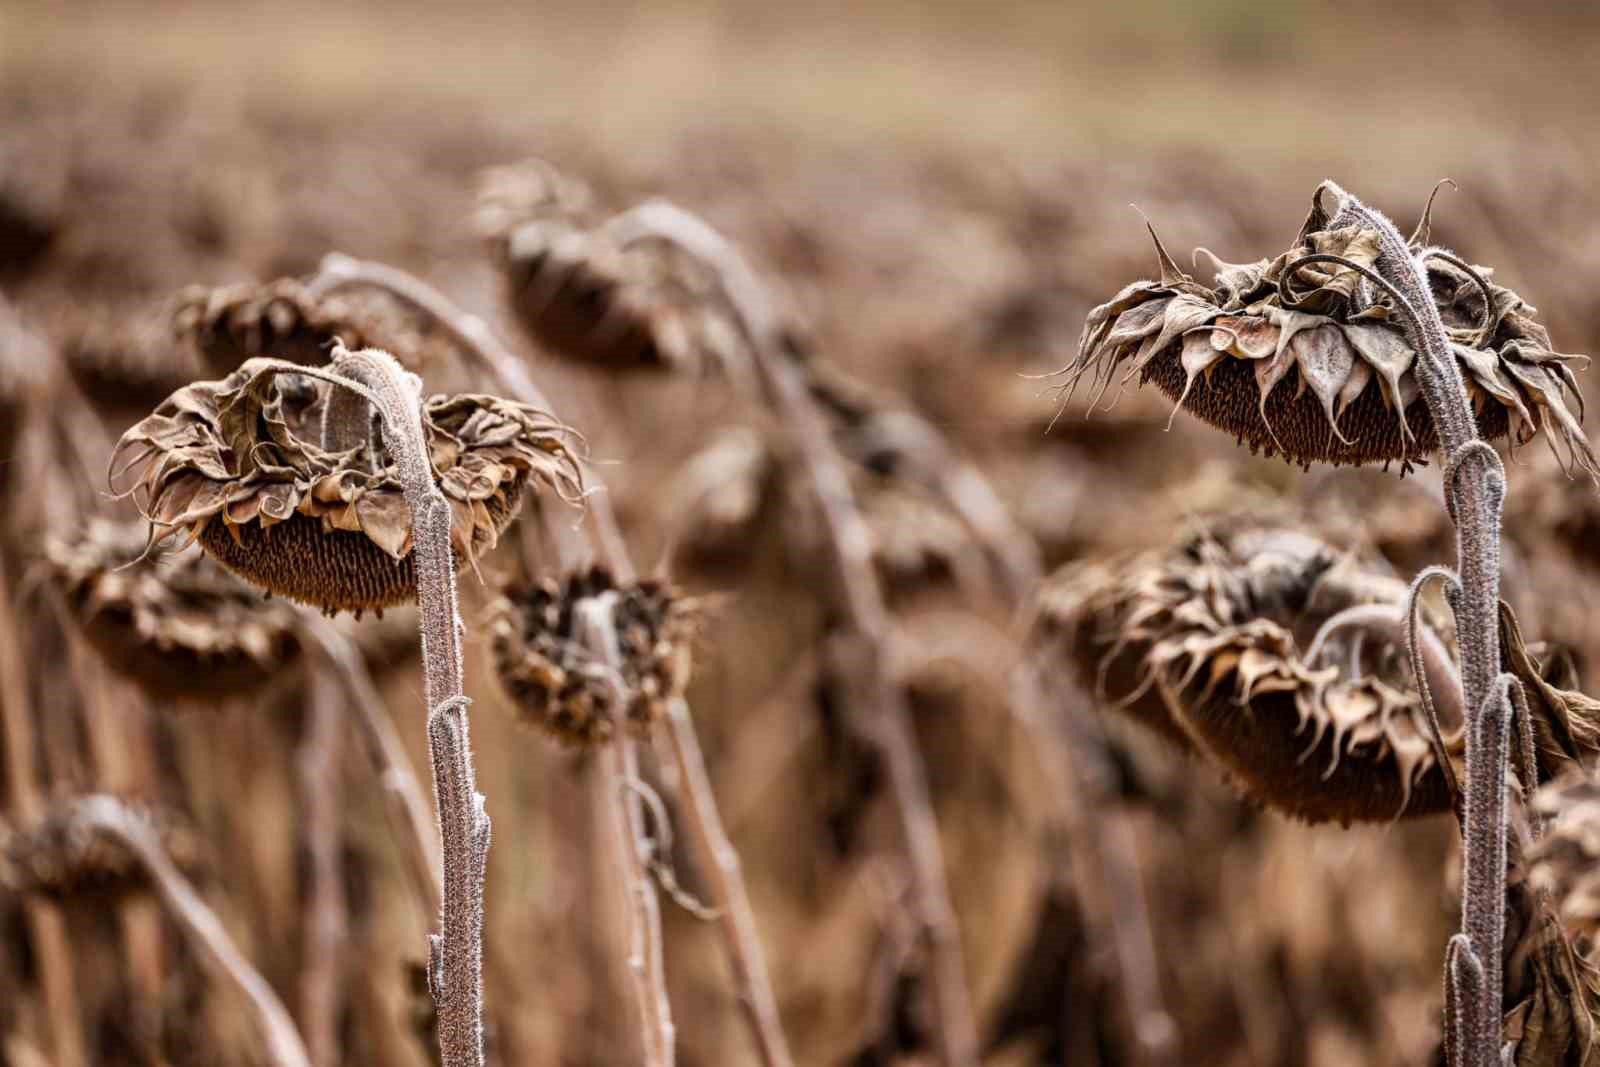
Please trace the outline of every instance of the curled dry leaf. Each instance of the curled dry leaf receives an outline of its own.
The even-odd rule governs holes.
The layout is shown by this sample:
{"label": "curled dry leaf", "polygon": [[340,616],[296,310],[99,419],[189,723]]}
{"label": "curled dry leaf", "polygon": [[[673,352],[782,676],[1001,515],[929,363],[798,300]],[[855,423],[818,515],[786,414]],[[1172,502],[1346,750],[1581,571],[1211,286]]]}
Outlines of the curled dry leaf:
{"label": "curled dry leaf", "polygon": [[[1417,355],[1407,337],[1402,313],[1385,294],[1375,292],[1357,268],[1372,268],[1379,252],[1376,232],[1353,226],[1333,228],[1318,196],[1294,246],[1274,259],[1234,265],[1210,256],[1215,282],[1207,287],[1182,270],[1156,239],[1160,278],[1133,283],[1089,313],[1076,356],[1064,371],[1063,397],[1088,381],[1092,408],[1113,384],[1151,381],[1181,408],[1266,453],[1302,463],[1361,464],[1421,460],[1437,449],[1437,437],[1416,376]],[[1588,358],[1556,353],[1533,308],[1512,291],[1493,282],[1491,268],[1469,266],[1442,250],[1417,248],[1425,256],[1432,289],[1485,438],[1506,437],[1514,448],[1544,429],[1552,447],[1566,451],[1567,468],[1597,476],[1597,461],[1580,428],[1583,402],[1572,367]]]}
{"label": "curled dry leaf", "polygon": [[[142,865],[120,838],[104,833],[97,825],[80,817],[79,808],[97,797],[85,797],[57,801],[32,828],[8,830],[0,824],[0,890],[40,896],[59,901],[85,897],[112,897],[141,892],[150,887]],[[178,817],[131,802],[117,801],[130,817],[149,823],[157,832],[165,852],[179,869],[192,871],[200,865],[200,840]]]}
{"label": "curled dry leaf", "polygon": [[1246,797],[1311,822],[1384,820],[1447,810],[1451,801],[1402,645],[1385,632],[1349,625],[1330,634],[1313,663],[1306,648],[1322,623],[1349,606],[1379,603],[1399,612],[1406,586],[1376,568],[1364,566],[1292,524],[1235,515],[1158,552],[1116,562],[1069,565],[1046,582],[1036,601],[1030,636],[1032,654],[1048,663],[1063,658],[1102,706],[1121,712],[1216,765]]}
{"label": "curled dry leaf", "polygon": [[[254,585],[328,611],[378,609],[415,598],[411,523],[399,476],[379,433],[347,450],[324,448],[318,425],[335,385],[295,373],[292,365],[254,358],[220,381],[197,382],[180,390],[124,434],[112,456],[111,488],[133,498],[160,538],[187,531],[215,558]],[[581,475],[566,428],[535,408],[491,396],[472,394],[430,397],[421,407],[434,475],[452,510],[452,543],[459,566],[492,549],[516,513],[525,491],[542,485],[573,501],[581,494]]]}
{"label": "curled dry leaf", "polygon": [[1516,676],[1528,701],[1540,784],[1571,769],[1594,765],[1600,753],[1600,702],[1580,691],[1571,661],[1560,650],[1542,645],[1529,646],[1522,634],[1520,623],[1508,604],[1501,602],[1500,629],[1503,668]]}
{"label": "curled dry leaf", "polygon": [[199,552],[145,552],[148,537],[139,525],[94,519],[78,538],[49,540],[44,557],[49,578],[62,595],[75,623],[112,669],[133,679],[157,697],[214,699],[245,692],[263,684],[300,652],[293,613],[282,605],[261,603],[261,595]]}
{"label": "curled dry leaf", "polygon": [[[606,569],[597,567],[571,574],[560,584],[551,581],[509,590],[491,606],[492,647],[497,674],[523,720],[570,745],[593,746],[610,741],[616,720],[643,731],[666,715],[668,702],[683,695],[691,671],[691,646],[699,610],[697,601],[682,598],[668,585],[650,579],[618,585]],[[578,603],[584,601],[608,601],[620,646],[622,677],[616,680],[588,651],[576,629]]]}

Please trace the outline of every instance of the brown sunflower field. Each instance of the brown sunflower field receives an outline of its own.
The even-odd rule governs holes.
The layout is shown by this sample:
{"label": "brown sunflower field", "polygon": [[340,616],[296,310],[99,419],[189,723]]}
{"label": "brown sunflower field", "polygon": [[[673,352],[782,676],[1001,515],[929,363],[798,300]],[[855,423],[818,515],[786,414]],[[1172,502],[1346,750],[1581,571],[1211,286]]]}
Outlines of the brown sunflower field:
{"label": "brown sunflower field", "polygon": [[1600,16],[1576,5],[1136,0],[1094,7],[1029,0],[767,4],[746,0],[133,4],[0,2],[0,1063],[8,1067],[844,1066],[1600,1067],[1600,471],[1582,419],[1600,341]]}

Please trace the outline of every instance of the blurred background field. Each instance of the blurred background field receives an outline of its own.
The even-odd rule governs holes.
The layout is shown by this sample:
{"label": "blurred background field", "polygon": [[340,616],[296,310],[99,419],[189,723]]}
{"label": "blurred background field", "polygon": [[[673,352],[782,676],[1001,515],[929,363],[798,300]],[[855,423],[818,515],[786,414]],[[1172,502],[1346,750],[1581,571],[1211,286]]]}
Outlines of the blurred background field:
{"label": "blurred background field", "polygon": [[[691,698],[726,821],[740,853],[797,1062],[862,1067],[935,1063],[881,766],[847,728],[822,662],[832,624],[817,595],[820,562],[770,501],[731,558],[697,558],[681,543],[691,459],[763,418],[717,383],[608,378],[559,359],[519,331],[472,220],[486,169],[538,157],[590,186],[607,213],[661,195],[704,215],[744,248],[834,365],[924,416],[985,474],[1047,568],[1162,543],[1193,514],[1265,495],[1311,513],[1345,545],[1379,553],[1403,575],[1442,559],[1437,476],[1297,469],[1253,457],[1146,394],[1085,423],[1081,400],[1047,433],[1055,405],[1035,375],[1067,363],[1088,310],[1157,266],[1136,203],[1184,265],[1196,244],[1236,262],[1278,254],[1295,234],[1317,181],[1331,177],[1410,226],[1438,178],[1460,183],[1436,204],[1436,234],[1536,304],[1562,352],[1600,351],[1597,13],[1580,4],[1195,2],[677,3],[35,4],[0,1],[0,193],[48,220],[44,251],[0,272],[0,291],[77,389],[106,443],[198,371],[155,322],[178,289],[309,275],[330,250],[388,262],[423,276],[511,341],[565,419],[586,436],[638,561],[717,601],[698,640]],[[930,519],[883,527],[932,561],[894,605],[988,1064],[1424,1065],[1438,1060],[1439,960],[1456,920],[1455,837],[1447,816],[1352,829],[1301,826],[1243,803],[1209,770],[1116,721],[1093,744],[1094,788],[1066,797],[1007,703],[1021,605],[964,581]],[[95,661],[32,583],[45,541],[134,511],[11,442],[0,466],[1,537],[24,680],[0,694],[35,720],[39,787],[48,799],[111,787],[182,812],[201,843],[201,889],[294,1012],[306,941],[295,750],[306,728],[295,666],[280,684],[178,712]],[[496,839],[489,873],[489,1014],[494,1064],[637,1063],[611,900],[596,888],[587,762],[513,721],[480,634],[469,635],[474,734]],[[155,971],[139,969],[103,908],[63,904],[76,981],[77,1039],[53,1033],[19,900],[0,897],[0,1056],[10,1065],[262,1063],[233,995],[208,981],[168,925]],[[338,830],[349,928],[338,985],[338,1062],[392,1067],[431,1063],[414,974],[427,924],[414,905],[371,771],[351,741],[340,758]],[[1509,589],[1531,634],[1600,664],[1597,545],[1545,504],[1510,531]],[[1072,854],[1086,816],[1131,841],[1176,1042],[1154,1059],[1126,1013],[1103,901],[1085,900]],[[667,903],[667,963],[686,1066],[756,1063],[712,927]],[[416,659],[382,651],[371,662],[414,763],[427,765]],[[1547,502],[1559,480],[1536,442],[1512,468],[1512,497]],[[446,359],[422,372],[437,389],[482,385]],[[484,567],[491,585],[527,562],[509,544]],[[470,574],[461,585],[470,629],[491,596]],[[77,434],[52,401],[27,416]],[[107,761],[96,734],[125,738],[128,759]]]}

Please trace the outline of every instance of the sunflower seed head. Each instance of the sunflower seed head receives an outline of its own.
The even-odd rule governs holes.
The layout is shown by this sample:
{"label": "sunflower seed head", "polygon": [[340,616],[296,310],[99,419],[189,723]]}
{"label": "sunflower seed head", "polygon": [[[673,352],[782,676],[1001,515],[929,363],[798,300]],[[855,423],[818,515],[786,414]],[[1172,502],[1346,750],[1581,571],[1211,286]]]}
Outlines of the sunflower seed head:
{"label": "sunflower seed head", "polygon": [[1397,617],[1406,592],[1403,583],[1348,557],[1305,529],[1276,520],[1238,514],[1218,521],[1160,551],[1116,562],[1072,565],[1050,578],[1036,600],[1030,632],[1031,654],[1045,667],[1065,663],[1095,698],[1217,766],[1247,798],[1309,821],[1383,820],[1443,810],[1451,798],[1435,755],[1404,650],[1393,634],[1352,627],[1335,632],[1310,661],[1307,648],[1323,622],[1347,608],[1368,604],[1387,605]]}
{"label": "sunflower seed head", "polygon": [[354,349],[377,343],[393,348],[392,339],[380,338],[371,320],[353,303],[336,297],[318,299],[293,278],[262,284],[247,284],[213,288],[194,286],[179,293],[171,319],[174,338],[191,348],[209,372],[223,376],[238,368],[246,359],[264,356],[311,367],[326,363],[336,338]]}
{"label": "sunflower seed head", "polygon": [[[91,820],[81,817],[81,806],[112,799],[102,796],[69,799],[55,803],[38,823],[27,829],[0,830],[0,889],[62,901],[87,897],[119,896],[146,891],[149,882],[135,854],[119,838],[103,831]],[[179,869],[193,871],[200,863],[200,842],[194,833],[177,817],[130,801],[115,801],[128,816],[154,827],[169,858]]]}
{"label": "sunflower seed head", "polygon": [[[1316,202],[1294,246],[1275,259],[1233,265],[1209,256],[1214,280],[1209,287],[1183,272],[1156,239],[1161,278],[1133,283],[1089,314],[1076,357],[1064,371],[1063,404],[1080,385],[1088,385],[1091,411],[1114,385],[1152,381],[1180,407],[1235,435],[1254,450],[1304,464],[1410,463],[1435,451],[1438,441],[1416,378],[1414,352],[1390,297],[1374,292],[1362,273],[1378,260],[1377,233],[1359,226],[1334,226]],[[1426,262],[1433,294],[1468,386],[1481,432],[1488,438],[1507,437],[1514,448],[1543,430],[1571,469],[1595,475],[1598,464],[1579,426],[1583,403],[1572,368],[1588,359],[1556,353],[1534,310],[1515,293],[1493,282],[1490,268],[1471,266],[1441,249],[1416,248]]]}
{"label": "sunflower seed head", "polygon": [[111,668],[141,683],[150,693],[167,698],[210,698],[253,688],[296,658],[299,651],[294,615],[282,604],[262,603],[262,595],[198,552],[147,551],[147,535],[142,525],[95,519],[76,538],[51,538],[44,552],[45,573],[64,598],[80,630]]}
{"label": "sunflower seed head", "polygon": [[[611,740],[614,720],[643,731],[664,716],[670,701],[682,696],[689,679],[698,607],[694,601],[683,599],[667,585],[650,579],[620,586],[604,568],[594,568],[569,575],[560,585],[551,581],[507,591],[491,608],[491,635],[497,673],[524,721],[573,746],[589,747]],[[620,685],[586,648],[577,627],[579,604],[605,601],[609,604],[620,647],[622,670]],[[619,691],[625,707],[617,707]]]}
{"label": "sunflower seed head", "polygon": [[[185,530],[219,561],[254,585],[328,611],[378,609],[415,597],[410,513],[397,469],[379,434],[339,452],[324,448],[319,425],[335,384],[294,373],[294,366],[267,359],[250,359],[221,381],[197,382],[180,390],[124,434],[112,456],[113,491],[132,496],[160,540]],[[424,430],[437,483],[452,509],[452,546],[460,566],[493,548],[530,488],[547,488],[574,502],[581,497],[581,475],[567,428],[532,407],[486,395],[434,396],[423,403]]]}

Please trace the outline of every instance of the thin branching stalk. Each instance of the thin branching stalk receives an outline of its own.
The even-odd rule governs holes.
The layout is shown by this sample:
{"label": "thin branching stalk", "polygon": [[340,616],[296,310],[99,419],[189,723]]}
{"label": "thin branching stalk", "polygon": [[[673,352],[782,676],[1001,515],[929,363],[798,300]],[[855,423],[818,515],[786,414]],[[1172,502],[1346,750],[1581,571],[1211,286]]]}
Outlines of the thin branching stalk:
{"label": "thin branching stalk", "polygon": [[301,632],[343,683],[371,761],[381,781],[390,824],[399,840],[416,897],[426,918],[438,914],[442,896],[442,855],[427,800],[401,739],[383,706],[383,701],[361,655],[351,640],[315,611],[301,608]]}
{"label": "thin branching stalk", "polygon": [[663,238],[714,268],[751,352],[753,375],[785,431],[779,458],[810,488],[822,520],[834,578],[836,604],[855,639],[847,672],[855,707],[874,711],[861,717],[864,731],[884,757],[910,867],[918,917],[930,944],[937,1039],[946,1067],[974,1067],[978,1058],[978,1043],[955,916],[948,889],[940,840],[926,776],[905,697],[890,672],[888,615],[870,557],[870,535],[855,502],[842,459],[798,369],[782,350],[778,321],[769,292],[735,247],[698,217],[659,200],[639,206],[613,221],[614,230],[623,242],[649,237]]}
{"label": "thin branching stalk", "polygon": [[306,1048],[285,1007],[259,972],[242,956],[220,921],[166,855],[156,830],[146,821],[135,816],[113,797],[101,794],[81,800],[76,816],[88,827],[117,839],[133,853],[196,952],[236,986],[252,1009],[274,1067],[312,1067]]}
{"label": "thin branching stalk", "polygon": [[[527,372],[522,361],[499,340],[483,320],[459,309],[440,292],[408,273],[383,264],[359,261],[337,253],[325,257],[309,288],[320,294],[347,286],[363,285],[386,291],[430,315],[515,398],[554,415],[554,408]],[[718,905],[727,913],[749,912],[748,895],[739,865],[725,866],[722,859],[738,856],[726,833],[708,777],[703,773],[705,761],[690,714],[668,716],[672,752],[680,774],[693,844],[718,887]],[[762,947],[753,922],[727,921],[719,926],[764,1067],[789,1067],[793,1062],[781,1026]],[[586,465],[585,484],[591,487],[587,510],[595,550],[620,582],[632,581],[636,573],[602,481]],[[584,564],[581,553],[543,508],[541,514],[564,569]],[[618,743],[630,748],[636,743],[624,731]]]}
{"label": "thin branching stalk", "polygon": [[439,934],[429,936],[428,977],[438,1014],[441,1058],[444,1067],[483,1067],[482,972],[483,893],[491,829],[482,794],[477,791],[470,747],[462,649],[462,627],[457,602],[449,504],[435,483],[422,424],[420,382],[386,353],[371,349],[351,353],[340,344],[334,349],[333,370],[315,375],[366,397],[382,421],[384,441],[399,474],[412,523],[430,745],[443,856],[443,891]]}
{"label": "thin branching stalk", "polygon": [[[43,816],[44,806],[36,776],[33,722],[19,630],[4,560],[0,556],[0,714],[12,811],[22,825],[31,825]],[[63,918],[56,906],[44,901],[31,900],[24,902],[24,913],[36,959],[56,1067],[86,1067],[88,1061],[80,1019],[71,951]]]}
{"label": "thin branching stalk", "polygon": [[1446,500],[1457,532],[1458,579],[1449,596],[1456,618],[1467,722],[1462,929],[1452,946],[1447,975],[1456,1032],[1450,1035],[1458,1067],[1496,1067],[1500,1063],[1507,842],[1506,765],[1513,680],[1501,675],[1499,636],[1500,524],[1506,489],[1503,468],[1494,450],[1479,438],[1470,400],[1429,285],[1424,261],[1430,250],[1414,250],[1389,219],[1329,182],[1339,204],[1330,227],[1357,224],[1377,232],[1380,248],[1375,271],[1360,271],[1395,300],[1417,357],[1416,374],[1441,442]]}
{"label": "thin branching stalk", "polygon": [[[615,724],[616,743],[607,746],[605,757],[610,767],[607,807],[611,815],[611,832],[621,874],[619,881],[627,889],[629,946],[628,969],[633,981],[643,1034],[647,1067],[671,1067],[675,1061],[675,1030],[666,986],[659,906],[649,872],[651,847],[646,835],[642,802],[633,784],[638,781],[636,748],[629,741],[626,724],[618,720]],[[617,707],[626,707],[621,680],[621,654],[612,614],[614,592],[576,604],[575,634],[596,661],[608,668],[618,692]]]}
{"label": "thin branching stalk", "polygon": [[305,723],[296,756],[302,826],[308,859],[299,989],[299,1017],[315,1067],[331,1067],[340,1061],[339,1020],[346,987],[345,950],[348,934],[348,906],[345,898],[340,818],[342,807],[340,772],[344,719],[335,680],[322,670],[312,669],[309,676]]}

